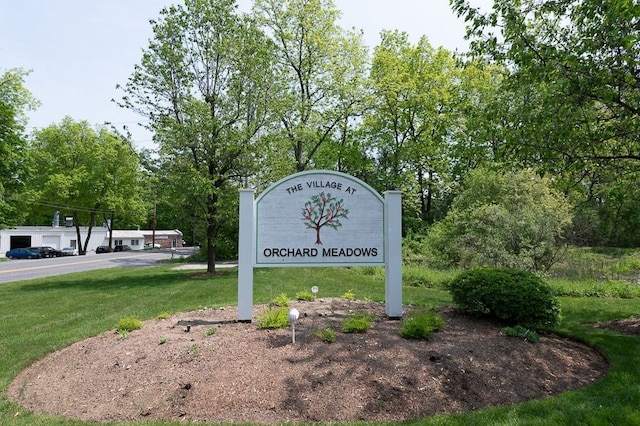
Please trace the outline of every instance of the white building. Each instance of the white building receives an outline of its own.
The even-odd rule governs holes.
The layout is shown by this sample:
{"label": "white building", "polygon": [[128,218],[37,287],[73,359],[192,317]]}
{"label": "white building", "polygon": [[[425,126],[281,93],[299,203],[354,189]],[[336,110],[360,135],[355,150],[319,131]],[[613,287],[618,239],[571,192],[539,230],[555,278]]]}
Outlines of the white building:
{"label": "white building", "polygon": [[[0,230],[0,256],[4,256],[7,251],[14,248],[40,246],[49,246],[59,250],[65,247],[79,248],[78,237],[75,227],[20,226],[13,228]],[[156,247],[170,248],[183,246],[183,233],[177,230],[120,230],[112,230],[111,248],[117,245],[128,245],[134,250],[142,250],[146,245],[155,241]],[[105,227],[92,227],[89,242],[86,248],[87,253],[94,251],[99,246],[109,246],[109,230]],[[80,234],[81,241],[84,246],[88,232],[88,227],[80,227]]]}

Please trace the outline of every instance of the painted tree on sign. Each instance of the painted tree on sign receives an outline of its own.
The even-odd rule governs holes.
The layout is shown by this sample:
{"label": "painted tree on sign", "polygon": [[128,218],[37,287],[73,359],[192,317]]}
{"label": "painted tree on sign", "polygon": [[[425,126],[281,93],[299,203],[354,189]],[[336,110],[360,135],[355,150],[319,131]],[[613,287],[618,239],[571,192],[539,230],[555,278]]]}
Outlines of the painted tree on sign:
{"label": "painted tree on sign", "polygon": [[320,237],[320,229],[326,226],[336,229],[342,226],[340,218],[348,219],[349,210],[344,208],[343,203],[343,199],[338,200],[329,193],[320,192],[322,193],[313,196],[306,202],[302,211],[303,219],[307,228],[316,230],[316,240],[315,244],[322,245]]}

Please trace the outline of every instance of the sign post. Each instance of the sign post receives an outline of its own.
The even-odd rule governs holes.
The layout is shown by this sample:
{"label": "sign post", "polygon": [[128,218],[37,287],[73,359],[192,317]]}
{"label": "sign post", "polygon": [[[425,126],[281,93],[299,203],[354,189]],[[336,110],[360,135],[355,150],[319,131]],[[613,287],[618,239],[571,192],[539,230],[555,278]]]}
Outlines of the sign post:
{"label": "sign post", "polygon": [[386,266],[386,312],[389,317],[402,317],[401,195],[399,191],[386,191],[384,198],[363,181],[343,173],[324,170],[295,173],[273,184],[254,200],[254,190],[240,190],[239,270],[238,279],[238,321],[251,321],[253,305],[253,267]]}

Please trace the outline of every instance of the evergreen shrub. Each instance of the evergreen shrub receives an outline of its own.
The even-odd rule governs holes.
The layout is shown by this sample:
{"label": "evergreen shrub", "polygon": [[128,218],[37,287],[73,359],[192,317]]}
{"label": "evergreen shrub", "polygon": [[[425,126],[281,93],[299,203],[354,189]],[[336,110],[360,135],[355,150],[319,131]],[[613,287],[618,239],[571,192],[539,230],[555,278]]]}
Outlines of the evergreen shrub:
{"label": "evergreen shrub", "polygon": [[545,328],[558,324],[560,320],[560,311],[558,302],[551,287],[538,276],[532,273],[514,269],[492,268],[477,268],[462,272],[451,281],[449,287],[454,303],[463,310],[474,315],[483,316],[496,319],[509,325],[520,325],[533,328]]}

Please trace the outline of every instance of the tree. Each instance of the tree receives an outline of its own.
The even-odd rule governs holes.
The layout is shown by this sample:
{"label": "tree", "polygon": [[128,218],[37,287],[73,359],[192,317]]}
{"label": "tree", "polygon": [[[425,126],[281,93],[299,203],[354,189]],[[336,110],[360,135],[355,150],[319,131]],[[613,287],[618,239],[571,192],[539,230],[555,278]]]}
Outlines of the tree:
{"label": "tree", "polygon": [[24,77],[29,73],[20,69],[12,69],[4,72],[0,77],[0,229],[5,227],[18,225],[22,222],[24,209],[20,208],[19,195],[23,189],[23,184],[26,172],[25,155],[24,155],[26,140],[24,133],[26,121],[25,111],[37,108],[38,103],[24,86]]}
{"label": "tree", "polygon": [[258,132],[269,119],[267,106],[276,92],[270,73],[272,69],[272,46],[263,34],[247,16],[237,14],[234,0],[186,0],[183,6],[172,6],[162,9],[158,20],[151,21],[154,36],[124,88],[125,95],[121,105],[138,112],[149,119],[151,128],[155,133],[154,139],[159,145],[160,163],[168,179],[165,183],[176,204],[189,207],[189,211],[199,222],[193,229],[202,229],[206,241],[208,272],[214,272],[219,231],[229,215],[235,215],[235,211],[225,210],[229,205],[221,202],[225,195],[236,190],[246,178],[253,176],[258,169],[260,153]]}
{"label": "tree", "polygon": [[615,200],[614,205],[606,207],[611,200],[607,195],[612,176],[625,176],[634,181],[640,174],[640,45],[640,5],[634,0],[604,2],[600,0],[522,1],[495,0],[491,11],[484,13],[464,0],[451,0],[454,11],[469,24],[467,36],[472,40],[472,52],[475,57],[481,56],[503,67],[504,75],[500,84],[501,101],[492,108],[493,120],[487,120],[483,128],[500,130],[499,153],[502,161],[517,161],[562,176],[563,190],[568,193],[579,189],[583,198],[580,202],[595,206],[588,200],[599,199],[605,204],[597,203],[597,214],[621,207],[628,211],[640,207],[628,198]]}
{"label": "tree", "polygon": [[307,228],[316,230],[316,240],[315,244],[319,245],[323,244],[320,237],[320,230],[325,226],[336,229],[342,226],[341,218],[348,219],[349,210],[344,208],[343,203],[343,199],[337,199],[329,193],[321,192],[320,194],[312,196],[310,200],[306,202],[302,212],[303,219]]}
{"label": "tree", "polygon": [[[460,125],[462,108],[462,69],[451,53],[442,48],[434,49],[423,36],[416,45],[409,44],[407,33],[383,31],[381,44],[375,48],[370,78],[374,101],[363,122],[364,131],[371,142],[370,152],[374,157],[380,171],[375,185],[381,190],[402,188],[407,195],[405,202],[405,223],[419,222],[429,224],[435,219],[434,202],[444,199],[451,179],[452,157],[452,139]],[[410,217],[406,216],[407,211],[416,212]]]}
{"label": "tree", "polygon": [[[360,33],[346,32],[335,24],[340,14],[331,0],[256,0],[253,11],[260,23],[266,27],[277,48],[278,59],[276,72],[282,80],[284,88],[279,94],[280,102],[275,106],[281,127],[277,129],[281,135],[273,142],[279,142],[278,156],[285,152],[288,158],[294,157],[293,171],[302,171],[323,160],[317,158],[320,148],[333,143],[338,150],[341,142],[346,141],[346,133],[351,130],[354,118],[361,114],[365,94],[364,89],[368,56]],[[336,164],[332,164],[329,168],[335,168]]]}
{"label": "tree", "polygon": [[462,188],[446,217],[430,229],[428,240],[434,255],[448,265],[467,267],[485,266],[514,268],[538,271],[547,271],[558,258],[564,230],[571,221],[571,207],[562,194],[552,188],[551,180],[539,177],[531,169],[501,173],[480,167],[468,174]]}
{"label": "tree", "polygon": [[520,119],[517,124],[531,138],[535,126],[539,138],[521,141],[522,149],[546,154],[546,159],[571,163],[589,160],[614,161],[627,159],[640,160],[640,147],[638,135],[640,128],[640,81],[638,74],[640,66],[640,5],[634,0],[603,2],[599,0],[568,1],[508,0],[495,0],[492,12],[484,15],[463,0],[452,0],[454,10],[469,23],[468,35],[472,40],[473,51],[506,65],[510,75],[503,81],[510,92],[521,94],[524,105],[514,109],[513,114]]}
{"label": "tree", "polygon": [[[144,217],[144,211],[138,188],[139,159],[130,142],[102,127],[95,130],[85,121],[77,122],[67,116],[59,125],[52,125],[36,132],[28,150],[28,154],[35,170],[27,184],[28,190],[24,195],[33,206],[31,213],[32,221],[41,222],[43,217],[52,218],[54,211],[59,210],[62,214],[73,217],[76,229],[79,252],[84,254],[90,238],[92,227],[96,224],[108,223],[111,227],[116,218],[124,223],[140,223]],[[87,235],[83,245],[80,232],[80,225],[88,227]]]}

